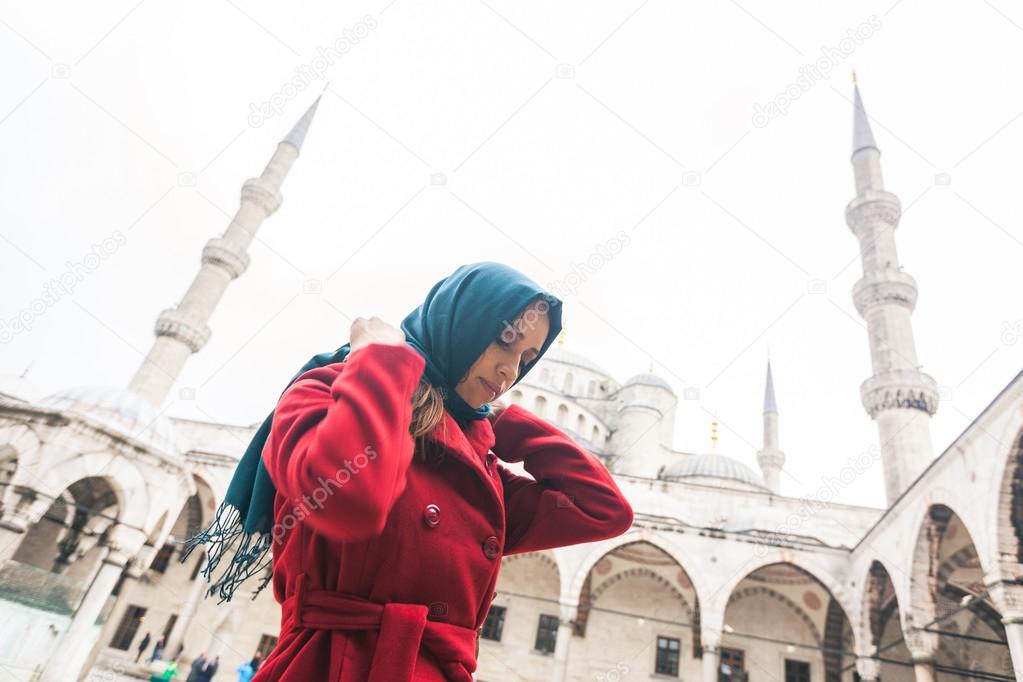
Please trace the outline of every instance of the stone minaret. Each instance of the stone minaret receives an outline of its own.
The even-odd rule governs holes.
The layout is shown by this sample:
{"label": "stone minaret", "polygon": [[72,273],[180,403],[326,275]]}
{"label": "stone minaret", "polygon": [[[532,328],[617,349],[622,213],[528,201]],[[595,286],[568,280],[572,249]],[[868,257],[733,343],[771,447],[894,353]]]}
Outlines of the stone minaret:
{"label": "stone minaret", "polygon": [[165,309],[159,315],[154,329],[156,338],[146,358],[130,382],[129,389],[159,407],[177,379],[184,364],[191,354],[199,351],[209,340],[211,333],[208,322],[229,283],[245,271],[249,263],[247,249],[263,221],[278,209],[282,203],[281,186],[298,155],[320,101],[318,97],[278,146],[273,156],[259,177],[247,180],[242,186],[240,207],[222,236],[209,239],[203,250],[200,270],[177,307]]}
{"label": "stone minaret", "polygon": [[765,394],[763,412],[763,447],[757,454],[757,460],[762,471],[767,486],[772,493],[780,494],[780,476],[785,460],[785,454],[779,448],[778,425],[778,413],[770,361],[768,361]]}
{"label": "stone minaret", "polygon": [[899,266],[894,234],[901,216],[901,206],[898,197],[884,189],[880,163],[880,152],[876,145],[854,76],[854,122],[852,164],[854,169],[856,196],[846,207],[846,223],[859,240],[863,274],[853,287],[853,297],[856,308],[867,324],[873,374],[860,387],[863,406],[878,426],[888,502],[892,503],[933,459],[929,419],[936,411],[939,398],[935,381],[919,369],[910,317],[917,298],[917,282]]}

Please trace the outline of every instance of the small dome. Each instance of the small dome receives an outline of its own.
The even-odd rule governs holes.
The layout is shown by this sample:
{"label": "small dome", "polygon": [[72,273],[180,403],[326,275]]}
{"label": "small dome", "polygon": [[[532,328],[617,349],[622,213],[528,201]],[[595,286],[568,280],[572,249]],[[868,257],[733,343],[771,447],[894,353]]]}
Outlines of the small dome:
{"label": "small dome", "polygon": [[656,375],[648,373],[642,373],[629,378],[624,385],[626,387],[633,385],[653,386],[663,388],[674,394],[674,392],[670,385],[662,378]]}
{"label": "small dome", "polygon": [[549,361],[575,365],[582,368],[599,374],[606,377],[609,376],[607,372],[587,358],[579,354],[566,350],[562,347],[555,345],[551,345],[541,359],[541,363]]}
{"label": "small dome", "polygon": [[694,477],[702,477],[715,478],[735,481],[761,489],[767,489],[763,478],[746,465],[733,458],[713,453],[697,455],[687,455],[681,460],[667,467],[661,477],[668,479],[676,479]]}
{"label": "small dome", "polygon": [[84,386],[61,391],[40,400],[37,404],[47,409],[78,414],[97,422],[107,428],[130,437],[160,452],[173,455],[180,454],[183,449],[171,421],[146,399],[126,389],[96,386]]}

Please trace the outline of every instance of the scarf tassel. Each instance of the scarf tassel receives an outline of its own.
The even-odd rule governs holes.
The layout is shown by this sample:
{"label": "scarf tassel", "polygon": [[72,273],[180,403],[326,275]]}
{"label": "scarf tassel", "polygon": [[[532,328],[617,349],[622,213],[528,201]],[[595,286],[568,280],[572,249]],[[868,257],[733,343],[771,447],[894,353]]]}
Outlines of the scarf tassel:
{"label": "scarf tassel", "polygon": [[[209,548],[205,556],[201,574],[210,584],[205,596],[218,595],[220,604],[232,599],[237,588],[244,581],[264,570],[267,574],[253,592],[253,601],[272,579],[272,555],[270,551],[272,543],[272,534],[264,532],[245,532],[240,511],[233,505],[225,501],[219,506],[214,519],[208,527],[185,541],[180,561],[184,563],[197,547],[208,544]],[[213,573],[225,556],[231,551],[237,543],[226,570],[213,581]]]}

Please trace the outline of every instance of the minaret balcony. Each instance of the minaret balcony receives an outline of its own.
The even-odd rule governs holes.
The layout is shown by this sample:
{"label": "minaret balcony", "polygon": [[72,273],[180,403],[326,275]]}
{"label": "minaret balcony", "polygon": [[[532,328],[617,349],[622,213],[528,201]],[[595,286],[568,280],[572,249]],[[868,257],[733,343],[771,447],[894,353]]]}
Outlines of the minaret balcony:
{"label": "minaret balcony", "polygon": [[901,270],[891,269],[867,272],[853,287],[853,300],[857,310],[863,317],[870,309],[883,305],[900,305],[912,312],[917,301],[918,289],[914,278]]}
{"label": "minaret balcony", "polygon": [[281,205],[284,197],[272,185],[261,178],[251,178],[244,183],[241,193],[241,202],[256,205],[268,216],[274,213]]}
{"label": "minaret balcony", "polygon": [[858,231],[881,222],[896,228],[901,217],[901,203],[896,195],[882,190],[868,190],[849,202],[845,210],[846,221],[849,228],[859,236]]}
{"label": "minaret balcony", "polygon": [[208,341],[211,335],[211,331],[208,325],[201,321],[190,316],[175,308],[170,308],[162,311],[158,317],[155,326],[154,331],[157,336],[165,336],[173,338],[183,343],[190,348],[192,353],[198,352]]}
{"label": "minaret balcony", "polygon": [[250,259],[246,251],[239,245],[221,238],[212,238],[206,244],[202,253],[202,263],[216,265],[226,270],[233,279],[239,277],[248,267]]}
{"label": "minaret balcony", "polygon": [[915,370],[891,370],[872,376],[861,384],[860,390],[863,406],[873,420],[881,411],[891,409],[917,409],[925,412],[932,417],[938,409],[939,393],[937,385],[933,378],[923,372]]}

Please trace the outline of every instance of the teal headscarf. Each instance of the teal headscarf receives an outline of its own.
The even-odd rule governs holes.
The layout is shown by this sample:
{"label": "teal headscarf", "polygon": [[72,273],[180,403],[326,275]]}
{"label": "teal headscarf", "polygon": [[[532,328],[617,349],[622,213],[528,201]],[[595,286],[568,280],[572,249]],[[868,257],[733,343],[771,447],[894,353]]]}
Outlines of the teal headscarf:
{"label": "teal headscarf", "polygon": [[[549,320],[550,329],[537,357],[525,365],[514,383],[518,383],[544,354],[561,330],[562,301],[513,268],[494,262],[482,262],[462,266],[433,286],[423,303],[405,317],[401,324],[407,343],[425,358],[424,378],[444,396],[445,408],[461,426],[472,420],[486,418],[490,411],[489,403],[475,410],[463,400],[453,389],[474,362],[500,333],[531,303],[542,300]],[[224,500],[219,507],[210,526],[185,541],[182,562],[200,545],[209,544],[202,573],[211,583],[207,596],[217,593],[221,603],[232,599],[236,587],[249,578],[265,570],[265,576],[253,593],[253,600],[271,579],[275,487],[262,461],[262,451],[271,429],[273,415],[272,411],[258,428],[235,470]],[[306,371],[345,360],[351,345],[347,343],[333,351],[311,357],[290,380],[288,386]],[[237,544],[227,568],[214,582],[211,575],[222,559]]]}

